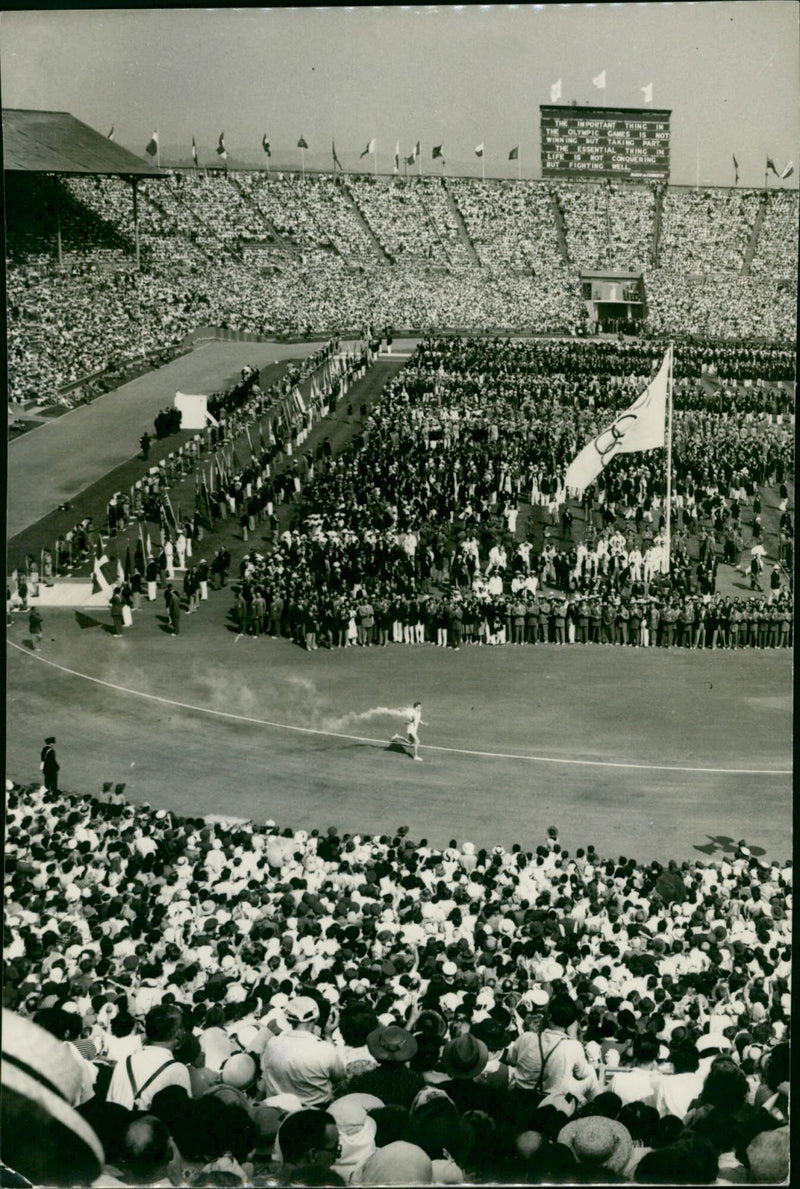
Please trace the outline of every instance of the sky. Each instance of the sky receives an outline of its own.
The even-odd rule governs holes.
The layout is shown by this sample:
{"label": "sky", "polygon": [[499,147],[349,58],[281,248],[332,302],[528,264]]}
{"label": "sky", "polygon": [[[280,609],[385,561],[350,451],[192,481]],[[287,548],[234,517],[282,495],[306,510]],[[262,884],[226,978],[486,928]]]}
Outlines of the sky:
{"label": "sky", "polygon": [[[792,0],[713,1],[694,4],[494,5],[443,7],[4,11],[0,17],[0,71],[3,107],[67,110],[105,135],[113,125],[115,140],[140,156],[156,127],[164,155],[187,151],[195,135],[204,162],[223,131],[230,157],[262,162],[261,139],[266,132],[276,165],[299,167],[298,137],[307,140],[306,166],[330,169],[332,137],[345,168],[354,167],[369,139],[376,138],[376,155],[365,160],[388,173],[397,139],[405,156],[420,139],[425,170],[432,170],[431,146],[443,143],[449,172],[481,171],[473,147],[484,142],[486,176],[515,176],[507,152],[517,144],[522,177],[540,177],[539,104],[550,102],[550,85],[561,78],[563,101],[635,107],[643,105],[642,86],[653,83],[653,108],[672,109],[671,182],[731,185],[735,153],[741,186],[763,186],[766,155],[781,169],[792,159],[796,172],[785,185],[797,185],[800,136],[800,7]],[[605,69],[608,88],[598,92],[591,80]]]}

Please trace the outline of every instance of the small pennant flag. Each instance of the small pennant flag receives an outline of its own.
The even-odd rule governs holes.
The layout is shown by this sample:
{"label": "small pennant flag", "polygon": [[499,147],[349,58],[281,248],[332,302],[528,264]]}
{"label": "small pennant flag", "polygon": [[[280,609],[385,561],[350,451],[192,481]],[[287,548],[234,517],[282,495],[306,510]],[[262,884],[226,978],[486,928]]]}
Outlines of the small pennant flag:
{"label": "small pennant flag", "polygon": [[443,148],[442,144],[437,146],[433,146],[432,153],[432,159],[443,158]]}
{"label": "small pennant flag", "polygon": [[780,176],[773,161],[771,157],[767,157],[766,162],[766,171],[772,171],[776,176]]}
{"label": "small pennant flag", "polygon": [[408,156],[409,157],[404,158],[406,165],[413,165],[416,159],[416,155],[414,151]]}
{"label": "small pennant flag", "polygon": [[562,95],[562,80],[560,79],[550,86],[550,97],[551,103],[553,103],[561,101]]}
{"label": "small pennant flag", "polygon": [[360,159],[369,154],[374,154],[376,146],[376,141],[373,137],[367,144],[364,150],[360,154]]}
{"label": "small pennant flag", "polygon": [[519,156],[519,146],[516,146],[510,150],[508,157],[509,160],[518,160]]}
{"label": "small pennant flag", "polygon": [[732,154],[732,159],[734,168],[735,180],[735,184],[738,184],[739,176],[739,165],[735,155]]}
{"label": "small pennant flag", "polygon": [[159,136],[157,128],[153,133],[146,147],[146,153],[152,157],[157,156],[159,144]]}
{"label": "small pennant flag", "polygon": [[780,176],[781,180],[788,178],[793,174],[794,170],[793,162],[790,161],[781,173]]}
{"label": "small pennant flag", "polygon": [[416,158],[421,158],[421,142],[418,140],[415,145],[414,154]]}
{"label": "small pennant flag", "polygon": [[598,89],[606,89],[606,71],[604,70],[592,79],[594,86]]}
{"label": "small pennant flag", "polygon": [[215,152],[224,160],[227,160],[227,152],[224,139],[224,131],[220,133],[218,145]]}
{"label": "small pennant flag", "polygon": [[652,103],[653,99],[653,84],[649,83],[641,88],[644,98],[644,103]]}
{"label": "small pennant flag", "polygon": [[336,152],[334,139],[332,137],[332,153],[334,168],[338,167],[342,172],[344,172],[343,168]]}
{"label": "small pennant flag", "polygon": [[475,146],[474,152],[476,156],[480,157],[484,157],[484,144],[482,141],[479,145]]}
{"label": "small pennant flag", "polygon": [[198,164],[198,156],[196,142],[194,137],[192,137],[192,157],[195,168]]}
{"label": "small pennant flag", "polygon": [[303,136],[301,136],[297,143],[297,147],[301,149],[308,149],[308,145]]}
{"label": "small pennant flag", "polygon": [[265,132],[262,139],[262,147],[267,157],[271,157],[271,148],[270,143]]}
{"label": "small pennant flag", "polygon": [[400,157],[400,145],[399,141],[395,144],[394,159],[394,167],[393,165],[394,172],[399,173]]}
{"label": "small pennant flag", "polygon": [[107,135],[107,139],[111,141],[114,141],[114,132],[115,130],[113,124]]}

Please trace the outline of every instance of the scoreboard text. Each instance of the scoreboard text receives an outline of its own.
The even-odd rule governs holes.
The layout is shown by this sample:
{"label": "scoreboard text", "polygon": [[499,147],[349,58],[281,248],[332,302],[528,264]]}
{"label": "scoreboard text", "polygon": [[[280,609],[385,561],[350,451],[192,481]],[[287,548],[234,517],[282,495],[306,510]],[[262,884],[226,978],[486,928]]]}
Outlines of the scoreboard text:
{"label": "scoreboard text", "polygon": [[670,110],[582,107],[543,104],[540,108],[542,177],[554,177],[668,180],[669,174]]}

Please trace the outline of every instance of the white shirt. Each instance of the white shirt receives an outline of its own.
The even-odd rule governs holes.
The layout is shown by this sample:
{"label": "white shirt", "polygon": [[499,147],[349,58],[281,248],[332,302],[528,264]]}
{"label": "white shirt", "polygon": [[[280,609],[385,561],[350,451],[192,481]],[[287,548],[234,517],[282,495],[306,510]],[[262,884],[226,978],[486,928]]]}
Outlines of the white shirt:
{"label": "white shirt", "polygon": [[[137,1106],[145,1111],[149,1108],[155,1093],[171,1085],[181,1085],[192,1098],[191,1083],[187,1066],[172,1060],[146,1087],[138,1099]],[[149,1045],[138,1053],[133,1054],[130,1059],[133,1076],[138,1091],[142,1090],[150,1077],[171,1058],[171,1052],[162,1046]],[[108,1102],[120,1104],[130,1110],[134,1109],[134,1092],[127,1068],[128,1062],[126,1058],[117,1063],[112,1074],[107,1097]]]}
{"label": "white shirt", "polygon": [[313,1034],[302,1029],[296,1029],[269,1040],[262,1055],[262,1070],[264,1074],[266,1097],[281,1093],[294,1093],[306,1108],[327,1104],[333,1097],[334,1085],[346,1076],[346,1068],[341,1049]]}

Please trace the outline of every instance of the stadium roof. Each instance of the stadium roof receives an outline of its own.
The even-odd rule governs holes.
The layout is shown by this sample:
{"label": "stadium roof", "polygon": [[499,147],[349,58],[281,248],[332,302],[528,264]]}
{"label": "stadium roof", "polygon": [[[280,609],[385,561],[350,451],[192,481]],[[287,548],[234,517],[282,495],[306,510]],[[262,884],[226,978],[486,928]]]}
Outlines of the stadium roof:
{"label": "stadium roof", "polygon": [[160,172],[130,152],[80,121],[67,112],[42,111],[22,109],[2,109],[3,140],[3,167],[5,171],[51,173],[136,175],[153,177],[162,176]]}

